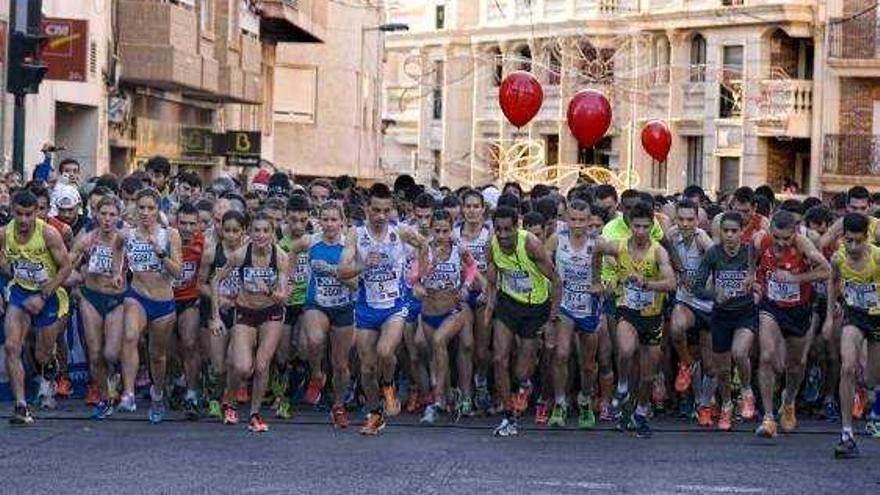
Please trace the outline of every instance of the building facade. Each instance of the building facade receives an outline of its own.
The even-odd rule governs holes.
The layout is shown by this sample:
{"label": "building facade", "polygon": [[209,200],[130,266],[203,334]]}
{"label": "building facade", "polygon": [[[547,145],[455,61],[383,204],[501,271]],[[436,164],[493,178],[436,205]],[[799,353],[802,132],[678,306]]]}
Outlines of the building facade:
{"label": "building facade", "polygon": [[[822,107],[826,99],[814,74],[822,74],[827,50],[822,10],[811,0],[555,0],[401,1],[388,14],[389,20],[409,23],[413,30],[388,36],[384,116],[387,122],[384,157],[389,167],[454,186],[518,177],[508,173],[512,163],[534,167],[559,165],[537,179],[565,182],[560,175],[580,164],[606,167],[623,182],[658,191],[679,190],[692,182],[714,192],[730,191],[739,186],[769,184],[780,190],[787,178],[811,193],[827,188]],[[597,89],[610,99],[613,116],[606,138],[591,148],[580,147],[566,125],[567,104],[578,90]],[[530,70],[544,86],[544,106],[532,122],[520,130],[512,127],[501,114],[497,91],[503,78],[513,70]],[[666,122],[674,139],[669,157],[663,164],[652,160],[640,145],[641,128],[652,118]]]}

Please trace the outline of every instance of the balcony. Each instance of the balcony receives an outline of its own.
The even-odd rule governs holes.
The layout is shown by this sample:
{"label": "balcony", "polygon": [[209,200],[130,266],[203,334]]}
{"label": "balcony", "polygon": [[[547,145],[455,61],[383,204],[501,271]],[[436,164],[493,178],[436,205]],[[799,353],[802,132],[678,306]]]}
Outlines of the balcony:
{"label": "balcony", "polygon": [[759,83],[760,94],[756,107],[757,116],[751,119],[756,125],[758,135],[764,137],[776,137],[809,138],[811,134],[811,128],[813,97],[813,81],[805,80],[764,80]]}
{"label": "balcony", "polygon": [[198,21],[194,10],[177,4],[129,0],[121,0],[118,4],[120,54],[123,68],[122,79],[137,84],[168,90],[209,90],[212,85],[210,78],[203,78],[203,58],[198,52]]}
{"label": "balcony", "polygon": [[877,77],[880,73],[880,34],[878,30],[876,9],[857,17],[843,21],[839,18],[833,18],[828,22],[829,38],[829,55],[828,64],[838,72],[840,76],[859,77]]}
{"label": "balcony", "polygon": [[823,172],[822,176],[823,190],[830,191],[843,191],[855,184],[865,185],[867,187],[877,187],[880,183],[880,135],[862,134],[833,134],[825,136],[823,160]]}
{"label": "balcony", "polygon": [[259,3],[261,16],[260,23],[261,38],[271,42],[321,42],[325,38],[328,10],[328,0],[261,0]]}

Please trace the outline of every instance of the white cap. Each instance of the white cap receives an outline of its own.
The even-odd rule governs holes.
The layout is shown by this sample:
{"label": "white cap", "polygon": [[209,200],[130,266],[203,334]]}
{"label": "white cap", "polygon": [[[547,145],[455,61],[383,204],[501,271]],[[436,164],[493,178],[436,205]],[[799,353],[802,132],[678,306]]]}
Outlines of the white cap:
{"label": "white cap", "polygon": [[56,188],[54,199],[54,204],[55,208],[76,208],[81,202],[81,198],[79,192],[75,186],[59,184]]}
{"label": "white cap", "polygon": [[488,186],[482,190],[482,194],[485,204],[491,209],[495,209],[497,205],[498,200],[500,196],[500,191],[494,186]]}

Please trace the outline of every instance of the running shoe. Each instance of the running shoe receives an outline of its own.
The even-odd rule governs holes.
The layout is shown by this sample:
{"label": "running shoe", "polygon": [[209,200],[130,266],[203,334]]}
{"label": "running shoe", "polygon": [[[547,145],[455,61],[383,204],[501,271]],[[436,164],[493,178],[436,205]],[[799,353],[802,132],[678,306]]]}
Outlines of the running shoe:
{"label": "running shoe", "polygon": [[629,401],[630,397],[629,393],[621,395],[619,391],[616,388],[613,393],[612,400],[610,405],[609,414],[612,419],[619,419],[622,415],[622,411],[627,402]]}
{"label": "running shoe", "polygon": [[495,428],[493,432],[494,436],[502,437],[517,436],[518,434],[518,429],[517,424],[515,419],[510,419],[504,418],[501,422],[498,427]]}
{"label": "running shoe", "polygon": [[407,395],[407,401],[404,407],[405,412],[409,414],[413,414],[417,412],[420,408],[421,404],[420,392],[414,388],[410,388]]}
{"label": "running shoe", "polygon": [[541,426],[547,425],[549,420],[549,415],[547,405],[545,401],[541,400],[542,401],[537,402],[535,410],[535,424]]}
{"label": "running shoe", "polygon": [[223,423],[226,425],[236,425],[239,421],[239,417],[235,406],[231,404],[222,404],[223,418]]}
{"label": "running shoe", "polygon": [[268,425],[262,418],[259,413],[254,413],[250,415],[248,427],[248,431],[256,433],[262,433],[270,431]]}
{"label": "running shoe", "polygon": [[133,394],[123,394],[121,398],[119,403],[116,408],[117,412],[136,412],[137,408],[135,398]]}
{"label": "running shoe", "polygon": [[208,416],[214,418],[218,418],[218,419],[223,417],[223,412],[219,401],[213,399],[209,401],[208,408]]}
{"label": "running shoe", "polygon": [[803,400],[808,403],[812,404],[818,401],[822,379],[822,374],[821,370],[818,366],[814,366],[808,371],[803,392]]}
{"label": "running shoe", "polygon": [[27,405],[17,404],[14,408],[13,414],[9,421],[10,425],[30,425],[34,423],[34,418],[28,406]]}
{"label": "running shoe", "polygon": [[474,400],[476,409],[486,415],[491,407],[491,393],[490,395],[486,382],[481,384],[477,384],[475,390],[475,398]]}
{"label": "running shoe", "polygon": [[866,434],[875,438],[880,438],[880,423],[877,419],[870,419],[866,420],[865,429]]}
{"label": "running shoe", "polygon": [[184,401],[184,410],[185,418],[189,421],[197,421],[200,415],[198,403],[197,399],[190,398]]}
{"label": "running shoe", "polygon": [[595,427],[596,423],[596,418],[592,409],[589,405],[579,406],[578,425],[578,429],[585,430],[591,429]]}
{"label": "running shoe", "polygon": [[823,414],[826,420],[833,422],[836,422],[840,420],[840,409],[838,404],[836,400],[832,399],[826,399],[824,406]]}
{"label": "running shoe", "polygon": [[467,396],[462,396],[458,403],[456,407],[458,416],[461,417],[474,417],[474,405],[472,400]]}
{"label": "running shoe", "polygon": [[320,402],[322,395],[322,391],[326,381],[326,378],[313,378],[309,380],[306,392],[305,391],[304,402],[310,405],[316,405]]}
{"label": "running shoe", "polygon": [[37,402],[42,409],[55,409],[57,405],[55,398],[56,386],[55,382],[47,380],[41,376],[39,379],[39,387],[37,397]]}
{"label": "running shoe", "polygon": [[640,414],[634,413],[631,417],[631,421],[635,428],[636,436],[639,438],[651,438],[652,432],[648,424],[648,419],[644,416]]}
{"label": "running shoe", "polygon": [[795,404],[787,404],[783,403],[780,416],[781,418],[779,423],[783,432],[789,433],[795,430],[797,422],[795,411]]}
{"label": "running shoe", "polygon": [[750,421],[755,418],[756,414],[754,393],[750,389],[742,390],[740,404],[740,414],[743,420]]}
{"label": "running shoe", "polygon": [[599,419],[602,421],[613,421],[614,417],[612,413],[610,402],[604,399],[599,402]]}
{"label": "running shoe", "polygon": [[278,399],[275,410],[275,414],[277,418],[286,420],[293,418],[293,412],[291,402],[285,399]]}
{"label": "running shoe", "polygon": [[728,406],[722,407],[720,417],[718,421],[717,428],[721,431],[727,432],[733,430],[733,415],[734,411],[733,404],[729,404]]}
{"label": "running shoe", "polygon": [[113,409],[108,402],[104,401],[99,401],[99,403],[95,405],[94,410],[92,414],[92,419],[102,420],[112,415]]}
{"label": "running shoe", "polygon": [[861,419],[865,412],[867,404],[867,395],[866,390],[863,386],[858,386],[855,393],[853,401],[852,414],[852,419]]}
{"label": "running shoe", "polygon": [[164,418],[166,411],[164,401],[160,400],[153,400],[149,411],[148,418],[151,424],[158,424],[162,422]]}
{"label": "running shoe", "polygon": [[242,404],[250,402],[250,394],[246,386],[242,386],[236,393],[235,398],[236,403]]}
{"label": "running shoe", "polygon": [[838,459],[845,459],[858,458],[860,455],[859,450],[853,438],[850,436],[845,439],[841,439],[835,447],[834,450],[834,457]]}
{"label": "running shoe", "polygon": [[756,430],[756,435],[760,437],[767,438],[775,438],[777,434],[777,424],[771,415],[765,415],[765,416],[761,424]]}
{"label": "running shoe", "polygon": [[516,393],[512,394],[511,399],[512,411],[520,415],[528,409],[529,398],[529,394],[527,388],[520,387]]}
{"label": "running shoe", "polygon": [[372,412],[368,414],[366,422],[359,432],[363,435],[378,435],[385,428],[386,424],[384,419],[382,413]]}
{"label": "running shoe", "polygon": [[[382,390],[385,401],[385,414],[390,417],[396,417],[400,412],[400,405],[395,388],[393,385],[384,386]],[[384,421],[383,426],[384,428]]]}
{"label": "running shoe", "polygon": [[568,412],[568,407],[564,404],[556,404],[554,407],[547,423],[551,427],[565,427],[567,422]]}
{"label": "running shoe", "polygon": [[426,407],[424,412],[419,422],[424,425],[435,425],[441,412],[441,406],[435,403],[430,405]]}
{"label": "running shoe", "polygon": [[675,382],[675,389],[677,393],[684,394],[690,389],[692,381],[692,376],[694,368],[693,364],[688,364],[681,362],[678,366],[678,370]]}
{"label": "running shoe", "polygon": [[64,398],[69,398],[73,391],[73,384],[67,376],[61,375],[56,379],[55,384],[55,392],[59,397]]}
{"label": "running shoe", "polygon": [[92,406],[96,406],[101,400],[100,393],[98,388],[95,384],[89,383],[87,387],[87,391],[86,395],[85,400],[86,405]]}
{"label": "running shoe", "polygon": [[345,429],[351,424],[344,406],[340,404],[335,404],[333,407],[330,414],[332,423],[334,428],[341,429]]}
{"label": "running shoe", "polygon": [[708,428],[714,426],[713,414],[713,410],[711,406],[699,406],[697,410],[697,421],[699,426]]}

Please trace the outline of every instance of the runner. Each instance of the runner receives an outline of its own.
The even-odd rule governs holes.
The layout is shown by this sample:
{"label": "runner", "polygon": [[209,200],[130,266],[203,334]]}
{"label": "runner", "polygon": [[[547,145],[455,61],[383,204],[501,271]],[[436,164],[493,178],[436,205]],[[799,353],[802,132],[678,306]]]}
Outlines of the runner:
{"label": "runner", "polygon": [[[404,410],[409,413],[414,413],[433,403],[429,371],[430,351],[423,331],[419,324],[422,301],[413,294],[412,283],[416,277],[406,276],[404,282],[404,292],[407,303],[407,315],[404,331],[403,341],[406,351],[405,369],[409,380],[409,387],[407,400]],[[408,222],[425,240],[431,237],[431,224],[435,203],[434,199],[430,194],[422,193],[415,198]],[[404,273],[409,274],[416,270],[418,250],[409,245],[404,245],[405,257]]]}
{"label": "runner", "polygon": [[593,388],[597,377],[596,362],[599,339],[597,330],[601,312],[601,297],[602,287],[598,284],[593,287],[593,257],[602,222],[597,206],[593,209],[587,202],[577,199],[571,202],[567,210],[567,222],[562,230],[549,238],[546,247],[547,252],[554,256],[556,268],[562,285],[562,297],[560,307],[560,316],[556,323],[557,337],[555,352],[552,357],[553,373],[554,407],[548,423],[551,426],[561,427],[566,425],[569,409],[567,394],[569,383],[568,372],[573,336],[577,339],[575,346],[579,351],[580,389],[577,396],[578,429],[592,429],[596,422],[592,407],[593,401]]}
{"label": "runner", "polygon": [[184,412],[188,420],[197,420],[199,416],[199,401],[198,391],[201,381],[202,359],[200,333],[200,296],[198,276],[204,249],[205,239],[198,226],[198,211],[190,202],[180,203],[176,208],[177,229],[182,242],[182,266],[180,275],[173,282],[177,319],[177,335],[180,344],[179,348],[183,363],[187,390],[184,399]]}
{"label": "runner", "polygon": [[[651,431],[647,421],[650,408],[651,392],[661,354],[660,344],[663,336],[662,315],[665,293],[675,288],[676,280],[667,251],[657,241],[652,241],[650,232],[656,221],[652,205],[639,200],[627,212],[627,223],[632,232],[631,238],[615,241],[602,241],[597,247],[596,253],[613,257],[617,265],[615,277],[618,281],[616,293],[617,319],[616,342],[619,376],[612,404],[615,415],[620,417],[621,426],[630,421],[634,426],[639,437],[651,437]],[[628,372],[638,350],[639,380],[636,408],[630,418],[624,408],[630,400]]]}
{"label": "runner", "polygon": [[[420,324],[430,348],[431,358],[431,380],[433,384],[433,402],[427,406],[421,420],[423,424],[435,424],[440,414],[446,410],[448,377],[450,373],[448,345],[460,335],[468,318],[469,309],[464,306],[476,274],[476,265],[469,253],[453,240],[453,218],[447,209],[434,211],[431,222],[432,236],[429,247],[428,265],[424,270],[424,275],[414,285],[413,292],[422,302]],[[459,368],[458,383],[461,394],[459,402],[468,404],[465,409],[470,410],[470,384],[472,376],[472,355],[466,355],[464,369]],[[458,340],[459,347],[473,347],[473,333]],[[460,410],[461,406],[455,405]]]}
{"label": "runner", "polygon": [[[240,273],[236,270],[230,270],[226,277],[215,282],[215,274],[218,269],[226,264],[227,254],[235,252],[243,246],[246,227],[244,215],[236,211],[229,211],[224,214],[220,222],[219,239],[213,245],[209,244],[204,251],[200,262],[199,279],[202,297],[200,308],[200,318],[205,329],[204,333],[208,341],[204,348],[209,350],[209,370],[207,379],[209,400],[208,404],[209,416],[217,418],[223,418],[223,412],[220,401],[224,399],[224,391],[227,381],[227,354],[229,346],[229,332],[234,325],[234,303],[241,286]],[[211,322],[218,318],[223,325],[212,327]],[[213,303],[212,294],[217,294],[218,306]]]}
{"label": "runner", "polygon": [[803,376],[807,352],[811,341],[810,326],[812,315],[812,282],[828,278],[830,274],[830,264],[806,237],[796,232],[796,217],[788,211],[780,211],[774,215],[769,232],[754,236],[754,248],[758,254],[757,273],[757,287],[762,299],[759,311],[760,366],[759,371],[762,404],[764,413],[763,421],[756,431],[757,435],[769,438],[776,437],[777,424],[773,414],[774,395],[776,375],[785,372],[786,376],[782,400],[782,407],[780,424],[784,432],[791,432],[796,428],[795,401]]}
{"label": "runner", "polygon": [[[367,209],[367,223],[348,232],[337,278],[348,279],[361,274],[355,309],[357,350],[361,366],[361,384],[369,413],[361,433],[371,435],[379,434],[385,428],[385,415],[396,416],[401,409],[393,381],[396,364],[396,351],[401,341],[407,313],[406,301],[403,293],[404,265],[405,258],[404,243],[409,244],[420,250],[420,256],[425,257],[426,244],[423,238],[407,226],[389,224],[393,206],[392,192],[385,184],[377,183],[370,187]],[[384,412],[379,406],[379,389],[380,385],[385,399]]]}
{"label": "runner", "polygon": [[[693,293],[705,300],[714,301],[708,326],[711,330],[713,360],[722,402],[721,412],[717,427],[722,431],[730,431],[733,427],[733,407],[731,391],[731,352],[741,380],[741,415],[744,420],[752,420],[755,415],[755,403],[751,382],[752,371],[751,360],[751,350],[757,328],[757,315],[752,288],[755,277],[755,262],[751,246],[743,245],[741,241],[743,221],[742,215],[737,212],[727,212],[722,215],[720,223],[722,242],[711,246],[703,257],[693,283]],[[711,426],[713,420],[711,410],[707,415],[704,411],[700,420],[702,426]],[[709,397],[714,399],[714,390],[709,390]]]}
{"label": "runner", "polygon": [[[226,264],[215,272],[213,285],[217,286],[235,270],[241,270],[241,288],[235,301],[236,315],[229,350],[231,361],[228,372],[224,417],[224,424],[237,424],[238,416],[234,404],[230,404],[228,399],[252,377],[252,387],[248,430],[255,433],[266,432],[270,429],[259,412],[269,381],[270,366],[281,338],[285,304],[289,297],[288,284],[288,257],[275,243],[271,219],[263,212],[258,212],[251,226],[251,240],[245,246],[234,252],[227,254]],[[213,296],[214,317],[211,325],[214,334],[224,332],[220,313],[221,303],[219,293]]]}
{"label": "runner", "polygon": [[[755,192],[749,187],[739,187],[734,193],[729,206],[731,211],[739,212],[743,219],[742,243],[752,245],[754,236],[757,232],[769,230],[769,220],[756,212],[756,199]],[[721,215],[717,215],[712,222],[712,235],[713,241],[717,244],[721,244],[721,231],[720,227]]]}
{"label": "runner", "polygon": [[[494,233],[488,255],[486,319],[495,316],[493,345],[496,389],[505,416],[493,433],[497,436],[510,436],[518,434],[518,418],[527,408],[533,387],[531,381],[541,344],[540,335],[545,324],[555,321],[558,316],[561,293],[559,278],[540,240],[525,230],[518,228],[519,216],[516,210],[507,206],[499,206],[493,214]],[[516,357],[513,375],[517,382],[518,392],[511,396],[510,369],[510,356],[516,347]]]}
{"label": "runner", "polygon": [[161,422],[165,415],[164,393],[168,356],[168,348],[175,321],[175,305],[172,281],[181,274],[181,240],[176,229],[164,227],[159,224],[159,194],[155,189],[147,188],[138,192],[135,196],[138,218],[137,226],[129,228],[125,233],[127,264],[132,273],[130,286],[124,298],[125,330],[122,350],[123,392],[117,411],[133,412],[137,409],[134,393],[140,358],[138,346],[143,332],[149,330],[148,340],[152,385],[150,390],[151,402],[149,421],[154,424]]}
{"label": "runner", "polygon": [[[880,414],[880,388],[878,384],[877,368],[880,361],[880,304],[878,300],[880,281],[880,248],[871,244],[868,236],[869,224],[868,218],[858,213],[849,213],[843,218],[844,240],[844,249],[836,252],[832,258],[833,282],[829,287],[829,314],[832,310],[835,298],[839,295],[844,307],[844,320],[841,338],[841,355],[842,367],[839,387],[842,429],[841,438],[834,451],[836,458],[851,458],[860,456],[855,440],[852,423],[853,415],[852,410],[856,373],[863,347],[867,343],[867,361],[865,368],[873,377],[875,399],[868,425],[870,433],[879,436],[875,422]],[[826,338],[831,339],[832,325],[829,319],[823,327]]]}
{"label": "runner", "polygon": [[[88,355],[90,378],[99,395],[92,417],[96,419],[104,419],[112,414],[111,395],[118,393],[115,389],[120,379],[115,370],[119,363],[123,338],[123,301],[126,290],[126,282],[123,275],[124,239],[116,228],[121,212],[120,200],[113,196],[106,196],[97,203],[97,228],[77,238],[70,254],[72,266],[83,271],[81,276],[74,271],[81,298],[80,305]],[[113,386],[108,382],[112,376]]]}

